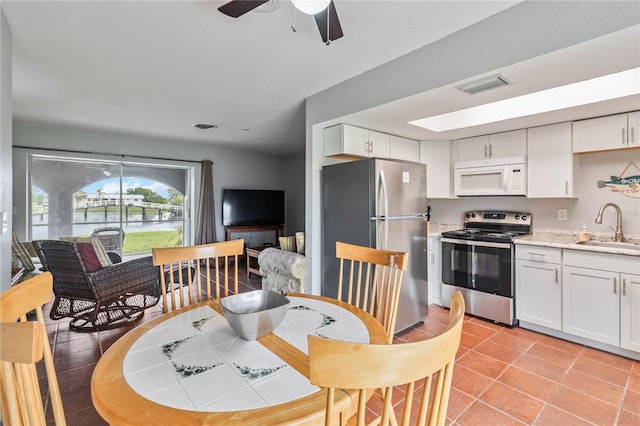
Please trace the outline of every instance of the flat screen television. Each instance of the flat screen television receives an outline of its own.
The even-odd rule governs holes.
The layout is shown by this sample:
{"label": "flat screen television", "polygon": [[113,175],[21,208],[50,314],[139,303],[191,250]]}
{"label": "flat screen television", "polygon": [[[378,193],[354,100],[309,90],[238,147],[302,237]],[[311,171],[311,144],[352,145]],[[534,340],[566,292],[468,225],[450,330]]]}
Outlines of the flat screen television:
{"label": "flat screen television", "polygon": [[284,224],[285,215],[284,194],[283,190],[228,189],[223,189],[222,212],[222,216],[223,226],[271,225],[279,225]]}

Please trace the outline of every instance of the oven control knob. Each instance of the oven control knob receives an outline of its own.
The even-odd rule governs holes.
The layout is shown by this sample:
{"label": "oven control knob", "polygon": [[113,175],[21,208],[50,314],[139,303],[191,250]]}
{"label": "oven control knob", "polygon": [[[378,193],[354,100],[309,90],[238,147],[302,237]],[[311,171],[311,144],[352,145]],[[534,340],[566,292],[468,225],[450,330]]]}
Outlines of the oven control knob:
{"label": "oven control knob", "polygon": [[470,218],[470,214],[468,213],[467,212],[465,216],[468,220]]}
{"label": "oven control knob", "polygon": [[475,212],[474,214],[473,212],[471,215],[472,218],[475,218],[476,216]]}
{"label": "oven control knob", "polygon": [[520,215],[518,214],[515,215],[515,220],[518,220],[520,217]]}
{"label": "oven control knob", "polygon": [[522,215],[522,220],[526,220],[527,218],[527,216],[526,215]]}

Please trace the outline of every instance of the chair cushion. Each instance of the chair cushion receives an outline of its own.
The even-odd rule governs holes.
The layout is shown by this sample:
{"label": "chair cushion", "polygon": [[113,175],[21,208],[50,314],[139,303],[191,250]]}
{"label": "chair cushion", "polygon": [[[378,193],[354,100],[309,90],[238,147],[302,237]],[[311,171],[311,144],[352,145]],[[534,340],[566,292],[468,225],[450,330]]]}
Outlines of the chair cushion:
{"label": "chair cushion", "polygon": [[110,258],[100,240],[96,235],[91,237],[91,245],[93,246],[96,255],[102,267],[112,266],[112,262]]}
{"label": "chair cushion", "polygon": [[82,261],[87,272],[94,272],[102,269],[103,267],[100,261],[92,244],[88,243],[83,243],[79,242],[75,244]]}
{"label": "chair cushion", "polygon": [[32,260],[30,255],[24,245],[19,240],[15,232],[12,232],[12,256],[16,257],[20,262],[23,268],[27,271],[31,271],[35,270],[35,266]]}

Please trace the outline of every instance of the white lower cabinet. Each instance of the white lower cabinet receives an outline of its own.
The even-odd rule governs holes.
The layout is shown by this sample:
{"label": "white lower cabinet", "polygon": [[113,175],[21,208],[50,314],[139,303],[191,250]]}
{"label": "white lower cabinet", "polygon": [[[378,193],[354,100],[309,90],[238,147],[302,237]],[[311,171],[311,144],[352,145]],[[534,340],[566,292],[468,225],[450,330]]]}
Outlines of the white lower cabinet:
{"label": "white lower cabinet", "polygon": [[620,338],[621,342],[620,346],[625,349],[640,352],[640,275],[628,274],[621,274],[622,283],[620,313]]}
{"label": "white lower cabinet", "polygon": [[527,246],[517,245],[516,250],[516,318],[520,321],[524,321],[557,330],[562,330],[562,293],[561,270],[561,249],[555,248]]}
{"label": "white lower cabinet", "polygon": [[441,304],[442,285],[441,262],[441,243],[439,235],[429,235],[427,241],[427,258],[428,266],[427,264],[428,282],[428,303]]}
{"label": "white lower cabinet", "polygon": [[640,306],[640,264],[637,257],[570,250],[564,250],[563,259],[563,332],[626,349],[640,351],[640,324],[638,310]]}
{"label": "white lower cabinet", "polygon": [[620,305],[617,287],[618,273],[589,269],[582,267],[565,266],[563,272],[564,289],[563,294],[563,304],[564,320],[563,331],[575,335],[616,346],[619,345],[619,331]]}

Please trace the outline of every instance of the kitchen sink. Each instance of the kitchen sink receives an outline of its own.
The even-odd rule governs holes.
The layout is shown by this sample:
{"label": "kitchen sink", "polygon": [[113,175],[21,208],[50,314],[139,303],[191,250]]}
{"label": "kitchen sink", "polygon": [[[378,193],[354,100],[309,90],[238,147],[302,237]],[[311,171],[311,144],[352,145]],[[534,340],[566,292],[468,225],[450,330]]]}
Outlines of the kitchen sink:
{"label": "kitchen sink", "polygon": [[636,250],[640,251],[640,244],[638,243],[623,242],[605,241],[598,241],[590,240],[588,241],[576,241],[575,244],[580,245],[588,246],[601,247],[621,249],[629,249]]}

